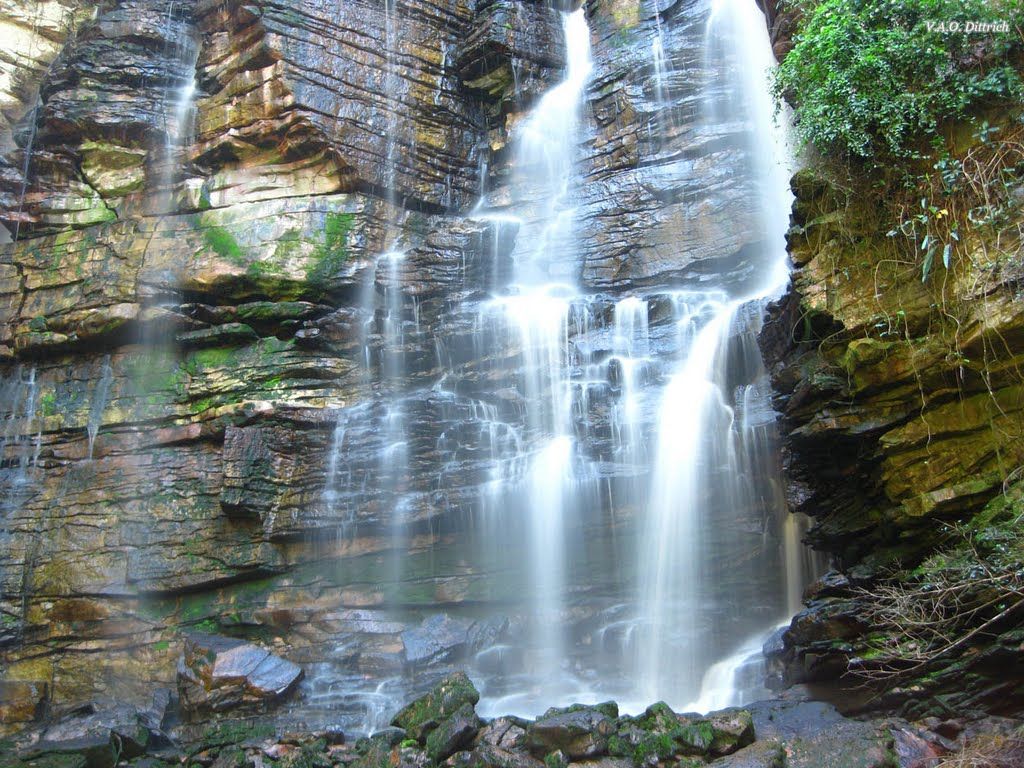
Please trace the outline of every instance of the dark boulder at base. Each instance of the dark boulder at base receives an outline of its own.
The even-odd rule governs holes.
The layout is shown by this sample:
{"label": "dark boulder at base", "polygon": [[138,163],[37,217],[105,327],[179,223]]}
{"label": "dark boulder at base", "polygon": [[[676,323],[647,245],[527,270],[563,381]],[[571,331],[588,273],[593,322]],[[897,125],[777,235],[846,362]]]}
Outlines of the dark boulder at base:
{"label": "dark boulder at base", "polygon": [[167,701],[166,694],[157,694],[150,710],[140,710],[128,705],[114,704],[89,704],[69,711],[43,730],[35,744],[22,751],[21,758],[31,764],[68,768],[80,765],[87,768],[112,768],[121,760],[143,757],[150,748],[158,747],[165,741],[160,729]]}
{"label": "dark boulder at base", "polygon": [[277,656],[258,646],[235,639],[211,635],[193,635],[186,638],[184,649],[178,664],[177,677],[182,710],[186,718],[194,719],[239,707],[260,707],[281,699],[294,689],[303,676],[301,667]]}
{"label": "dark boulder at base", "polygon": [[720,768],[786,768],[786,751],[781,743],[769,740],[754,743],[728,756],[713,761],[710,765]]}
{"label": "dark boulder at base", "polygon": [[785,744],[787,756],[786,768],[899,768],[892,732],[877,721],[859,721],[845,718],[832,706],[823,702],[770,700],[749,705],[757,737],[762,740],[778,740]]}
{"label": "dark boulder at base", "polygon": [[527,743],[533,755],[542,756],[557,751],[562,751],[571,760],[598,756],[607,753],[609,739],[616,731],[615,720],[595,707],[580,707],[560,712],[548,713],[537,721],[527,729]]}
{"label": "dark boulder at base", "polygon": [[471,744],[482,724],[475,712],[472,704],[466,702],[453,714],[444,720],[426,737],[426,753],[430,759],[439,762],[444,760],[456,752]]}

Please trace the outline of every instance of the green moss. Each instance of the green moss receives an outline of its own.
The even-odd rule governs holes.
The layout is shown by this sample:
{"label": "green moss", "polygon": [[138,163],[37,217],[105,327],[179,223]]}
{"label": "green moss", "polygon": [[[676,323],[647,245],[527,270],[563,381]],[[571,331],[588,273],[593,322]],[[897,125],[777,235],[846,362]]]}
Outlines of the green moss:
{"label": "green moss", "polygon": [[395,715],[392,724],[404,729],[413,736],[421,740],[439,723],[443,721],[465,704],[474,705],[479,701],[479,694],[466,674],[461,671],[447,677],[436,685],[428,694],[412,702]]}
{"label": "green moss", "polygon": [[676,743],[671,733],[661,733],[643,739],[633,752],[633,758],[636,763],[643,764],[648,757],[655,756],[661,761],[669,759],[676,751]]}
{"label": "green moss", "polygon": [[324,290],[329,282],[337,273],[348,259],[348,236],[353,227],[355,218],[353,213],[326,213],[324,231],[324,243],[314,250],[314,260],[307,270],[307,282],[318,291]]}
{"label": "green moss", "polygon": [[212,347],[197,350],[191,354],[191,360],[200,369],[206,369],[228,367],[236,360],[237,350],[232,348],[216,347]]}
{"label": "green moss", "polygon": [[237,320],[245,322],[279,322],[290,319],[300,319],[310,315],[310,305],[303,302],[285,302],[255,302],[239,306],[237,313]]}
{"label": "green moss", "polygon": [[701,753],[706,752],[714,740],[715,733],[711,723],[704,721],[700,721],[683,727],[674,735],[676,743],[684,747]]}
{"label": "green moss", "polygon": [[210,726],[195,744],[191,745],[187,752],[190,757],[202,752],[214,748],[256,742],[275,736],[275,730],[272,725],[265,723],[255,723],[247,722],[225,722]]}
{"label": "green moss", "polygon": [[236,264],[244,265],[245,261],[244,251],[232,233],[220,226],[210,226],[203,231],[203,239],[206,246],[223,258]]}
{"label": "green moss", "polygon": [[56,394],[53,392],[45,392],[39,399],[39,405],[40,411],[43,416],[52,416],[57,413],[56,400]]}

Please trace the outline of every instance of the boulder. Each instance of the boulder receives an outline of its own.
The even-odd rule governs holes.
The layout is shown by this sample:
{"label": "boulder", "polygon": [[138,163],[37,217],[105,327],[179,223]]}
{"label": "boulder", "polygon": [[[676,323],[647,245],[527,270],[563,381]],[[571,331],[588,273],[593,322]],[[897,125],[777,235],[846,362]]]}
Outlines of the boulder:
{"label": "boulder", "polygon": [[525,746],[526,724],[517,718],[507,717],[500,717],[495,719],[482,729],[479,736],[480,744],[495,747],[504,750],[514,750]]}
{"label": "boulder", "polygon": [[46,760],[52,762],[58,756],[74,756],[84,759],[83,765],[89,768],[113,768],[119,759],[130,759],[144,755],[156,735],[153,726],[153,713],[141,711],[127,705],[93,703],[80,707],[65,714],[43,730],[37,743],[23,754],[24,759],[31,761]]}
{"label": "boulder", "polygon": [[710,765],[720,768],[786,768],[786,753],[784,747],[778,741],[766,740],[750,745],[730,755],[713,761]]}
{"label": "boulder", "polygon": [[292,691],[304,675],[299,665],[281,658],[258,646],[235,639],[211,635],[193,635],[186,638],[184,650],[178,665],[178,687],[183,710],[187,716],[194,718],[243,706],[262,706],[280,699]]}
{"label": "boulder", "polygon": [[527,745],[533,754],[541,756],[560,750],[572,760],[598,756],[607,753],[610,738],[616,731],[615,721],[596,707],[580,707],[580,708],[546,715],[540,718],[527,729]]}
{"label": "boulder", "polygon": [[430,759],[436,762],[443,761],[455,753],[471,744],[481,726],[481,722],[474,710],[473,705],[467,702],[461,706],[458,710],[439,724],[426,738],[426,752]]}
{"label": "boulder", "polygon": [[541,768],[544,764],[527,753],[523,752],[504,749],[487,744],[480,744],[471,751],[458,752],[444,763],[451,768]]}
{"label": "boulder", "polygon": [[710,723],[713,733],[713,738],[709,749],[714,756],[721,756],[730,754],[753,743],[755,739],[755,731],[751,714],[748,710],[730,709],[719,712],[709,714],[707,719]]}
{"label": "boulder", "polygon": [[465,672],[457,672],[444,678],[426,695],[412,702],[397,713],[392,720],[391,724],[407,731],[410,737],[422,743],[430,732],[437,728],[439,724],[459,710],[464,704],[475,705],[479,700],[479,693]]}
{"label": "boulder", "polygon": [[376,745],[382,746],[388,749],[397,746],[407,739],[407,732],[401,728],[392,726],[376,731],[369,736],[359,739],[356,743],[356,749],[360,754],[364,754],[370,751]]}
{"label": "boulder", "polygon": [[724,755],[752,742],[754,734],[750,713],[742,710],[728,710],[705,717],[677,714],[665,703],[659,702],[650,706],[641,716],[621,719],[618,731],[609,742],[609,751],[613,756],[627,757],[640,764],[652,758],[661,761],[688,756]]}

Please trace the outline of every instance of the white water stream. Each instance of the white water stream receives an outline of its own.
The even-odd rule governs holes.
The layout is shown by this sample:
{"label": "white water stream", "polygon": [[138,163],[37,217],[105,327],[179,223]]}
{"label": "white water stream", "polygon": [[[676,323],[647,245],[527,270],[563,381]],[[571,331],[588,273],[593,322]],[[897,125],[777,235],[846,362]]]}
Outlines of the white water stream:
{"label": "white water stream", "polygon": [[[583,9],[564,15],[566,74],[513,129],[509,188],[499,203],[484,195],[469,217],[492,231],[494,260],[475,296],[448,311],[473,320],[465,339],[436,339],[443,374],[428,392],[410,393],[405,357],[411,327],[419,334],[417,307],[402,289],[404,254],[390,236],[364,301],[367,372],[376,402],[362,410],[350,408],[337,424],[324,499],[340,520],[352,519],[354,508],[379,505],[379,519],[391,522],[392,581],[401,582],[423,491],[412,492],[423,399],[439,403],[444,428],[430,449],[444,459],[431,488],[441,489],[482,454],[487,468],[472,509],[479,543],[462,545],[460,563],[472,563],[515,588],[501,590],[514,619],[510,637],[477,650],[470,670],[482,690],[481,714],[537,714],[549,706],[613,698],[628,712],[662,699],[680,710],[717,708],[761,695],[760,648],[765,636],[787,616],[808,575],[798,531],[781,497],[770,388],[756,341],[765,304],[781,293],[789,276],[784,236],[788,224],[790,163],[785,134],[775,117],[766,79],[773,62],[764,19],[752,0],[715,0],[706,25],[703,112],[708,125],[728,125],[739,174],[751,194],[745,259],[753,266],[747,280],[708,278],[698,286],[669,286],[613,297],[588,292],[580,285],[577,222],[581,183],[580,148],[593,128],[586,108],[592,71],[591,36]],[[672,39],[659,16],[650,61],[662,137],[651,145],[660,153],[677,127],[673,110],[680,66],[672,61]],[[371,433],[379,446],[376,472],[350,465],[348,451]],[[380,687],[365,691],[366,729],[380,722]],[[387,5],[389,83],[393,81],[394,5]],[[321,673],[315,695],[332,698],[329,673]],[[394,152],[389,148],[385,178],[394,181]],[[385,690],[405,691],[397,676]],[[381,358],[371,366],[370,339]]]}

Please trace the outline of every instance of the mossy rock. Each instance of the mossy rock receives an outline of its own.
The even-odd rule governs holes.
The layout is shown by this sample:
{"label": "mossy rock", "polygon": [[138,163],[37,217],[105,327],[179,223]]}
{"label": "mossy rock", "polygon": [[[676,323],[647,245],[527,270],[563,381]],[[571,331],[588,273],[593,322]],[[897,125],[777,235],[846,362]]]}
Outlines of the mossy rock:
{"label": "mossy rock", "polygon": [[566,707],[551,707],[541,716],[546,718],[555,715],[572,713],[591,710],[597,711],[611,719],[617,719],[619,715],[619,709],[616,701],[608,701],[592,705],[578,704],[573,704]]}
{"label": "mossy rock", "polygon": [[192,756],[208,750],[228,746],[237,746],[254,745],[276,735],[276,729],[270,723],[255,723],[248,721],[231,721],[214,724],[208,727],[197,741],[188,748],[187,755]]}
{"label": "mossy rock", "polygon": [[742,748],[751,744],[755,741],[755,730],[751,713],[746,710],[728,710],[710,715],[707,721],[712,730],[712,741],[710,747],[712,754],[720,756],[730,754]]}
{"label": "mossy rock", "polygon": [[482,725],[473,708],[473,704],[466,702],[453,714],[444,720],[427,736],[425,745],[427,757],[436,762],[443,761],[460,750],[469,746]]}
{"label": "mossy rock", "polygon": [[412,702],[397,713],[390,723],[407,731],[410,736],[423,743],[427,735],[443,721],[452,715],[467,703],[472,706],[479,702],[480,695],[470,679],[464,672],[456,672],[442,680],[426,695]]}
{"label": "mossy rock", "polygon": [[[679,716],[665,702],[659,702],[648,707],[644,714],[634,718],[622,718],[618,732],[609,739],[608,750],[614,756],[626,757],[639,764],[654,758],[661,762],[689,756],[702,756],[710,753],[716,738],[715,728],[708,719],[692,719]],[[721,740],[722,749],[727,749],[727,734],[724,729]],[[753,729],[751,724],[750,731],[752,740]],[[746,713],[748,724],[751,717]]]}

